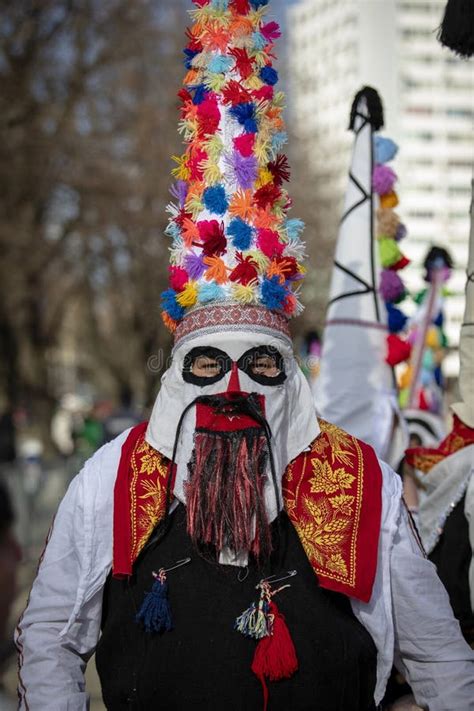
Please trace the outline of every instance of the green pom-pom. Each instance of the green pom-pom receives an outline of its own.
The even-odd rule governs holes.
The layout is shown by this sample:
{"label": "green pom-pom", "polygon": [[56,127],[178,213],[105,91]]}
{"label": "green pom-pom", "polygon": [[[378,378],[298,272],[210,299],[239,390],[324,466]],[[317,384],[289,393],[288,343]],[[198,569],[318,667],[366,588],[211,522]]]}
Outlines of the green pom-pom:
{"label": "green pom-pom", "polygon": [[384,238],[379,240],[379,251],[381,264],[383,268],[389,268],[398,262],[401,258],[402,254],[396,241],[391,238]]}

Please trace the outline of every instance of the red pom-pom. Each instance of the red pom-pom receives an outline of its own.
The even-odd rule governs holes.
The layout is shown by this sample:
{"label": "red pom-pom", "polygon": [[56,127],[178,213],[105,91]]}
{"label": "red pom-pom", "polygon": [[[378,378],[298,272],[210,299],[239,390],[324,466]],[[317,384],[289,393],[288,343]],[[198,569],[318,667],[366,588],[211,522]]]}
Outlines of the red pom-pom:
{"label": "red pom-pom", "polygon": [[262,228],[258,230],[257,245],[264,255],[270,258],[281,256],[286,245],[280,241],[280,237],[278,233],[269,229]]}
{"label": "red pom-pom", "polygon": [[264,708],[267,709],[268,697],[268,691],[265,680],[276,681],[291,677],[298,669],[298,661],[294,644],[284,618],[272,600],[269,609],[269,615],[273,615],[272,634],[260,640],[256,648],[251,668],[253,672],[261,682],[264,694]]}
{"label": "red pom-pom", "polygon": [[258,101],[272,101],[274,96],[274,88],[269,85],[265,85],[259,89],[252,92],[254,99]]}
{"label": "red pom-pom", "polygon": [[272,206],[281,196],[281,191],[279,187],[274,185],[270,183],[261,187],[261,188],[254,193],[254,201],[256,205],[262,209],[264,209],[268,206]]}
{"label": "red pom-pom", "polygon": [[201,52],[203,49],[203,45],[199,39],[194,33],[192,28],[186,28],[186,35],[188,39],[188,43],[187,48],[193,51],[197,52]]}
{"label": "red pom-pom", "polygon": [[393,367],[409,359],[411,354],[411,346],[408,342],[403,340],[398,336],[394,334],[390,334],[387,338],[387,343],[388,349],[386,361],[389,365]]}
{"label": "red pom-pom", "polygon": [[238,263],[230,275],[230,281],[246,286],[258,278],[258,274],[257,266],[250,256],[243,258],[242,254],[238,252],[236,255]]}
{"label": "red pom-pom", "polygon": [[252,75],[254,71],[253,67],[253,63],[248,54],[246,49],[237,48],[233,48],[230,53],[236,60],[236,67],[243,79],[248,79]]}
{"label": "red pom-pom", "polygon": [[229,105],[235,105],[252,101],[252,94],[247,90],[238,82],[232,79],[222,90],[222,95],[224,104]]}
{"label": "red pom-pom", "polygon": [[177,97],[181,99],[183,103],[185,103],[192,100],[192,96],[188,90],[184,88],[183,88],[178,91]]}
{"label": "red pom-pom", "polygon": [[209,221],[200,221],[197,225],[202,243],[203,254],[206,256],[221,256],[226,252],[227,242],[224,231],[224,225],[215,220]]}
{"label": "red pom-pom", "polygon": [[209,4],[210,0],[192,0],[195,5],[199,7],[203,7]]}
{"label": "red pom-pom", "polygon": [[402,256],[396,263],[390,266],[391,271],[398,271],[403,269],[411,263],[411,260],[404,256]]}
{"label": "red pom-pom", "polygon": [[198,116],[200,135],[211,135],[215,134],[219,126],[221,116],[216,96],[214,95],[210,95],[198,105],[197,116]]}
{"label": "red pom-pom", "polygon": [[237,14],[246,15],[250,12],[250,5],[249,0],[231,0],[230,6]]}
{"label": "red pom-pom", "polygon": [[201,168],[201,163],[207,159],[208,155],[203,149],[197,148],[192,154],[188,160],[187,166],[190,171],[190,179],[193,181],[201,181],[203,177],[204,171],[202,167]]}
{"label": "red pom-pom", "polygon": [[233,139],[234,147],[242,156],[246,157],[250,157],[253,153],[255,142],[255,134],[251,133],[246,133]]}
{"label": "red pom-pom", "polygon": [[182,228],[184,224],[184,222],[188,219],[192,219],[192,213],[188,213],[183,207],[178,214],[174,219],[175,223],[180,227]]}
{"label": "red pom-pom", "polygon": [[170,276],[170,287],[179,292],[185,288],[186,284],[189,280],[189,276],[185,269],[178,267],[171,266],[168,268]]}
{"label": "red pom-pom", "polygon": [[290,167],[286,155],[282,154],[278,154],[275,161],[269,163],[268,168],[274,178],[275,185],[282,185],[283,181],[289,181],[291,176]]}

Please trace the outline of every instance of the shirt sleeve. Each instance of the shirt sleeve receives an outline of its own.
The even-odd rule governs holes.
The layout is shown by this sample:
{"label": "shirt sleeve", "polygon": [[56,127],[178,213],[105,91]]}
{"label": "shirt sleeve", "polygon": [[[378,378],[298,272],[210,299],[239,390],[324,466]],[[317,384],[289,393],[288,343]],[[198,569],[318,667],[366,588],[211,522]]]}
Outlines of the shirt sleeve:
{"label": "shirt sleeve", "polygon": [[89,707],[89,699],[85,689],[84,675],[87,662],[94,651],[99,636],[100,616],[96,607],[102,603],[96,596],[81,609],[80,619],[74,622],[68,633],[62,634],[73,612],[83,576],[85,536],[84,515],[84,471],[72,482],[60,506],[50,531],[26,609],[18,624],[15,635],[19,661],[19,711],[86,711]]}
{"label": "shirt sleeve", "polygon": [[474,711],[474,654],[463,638],[458,623],[453,614],[447,593],[437,575],[435,567],[425,556],[417,540],[407,513],[403,506],[400,521],[391,553],[392,598],[395,632],[395,656],[397,667],[406,675],[419,706],[430,711]]}

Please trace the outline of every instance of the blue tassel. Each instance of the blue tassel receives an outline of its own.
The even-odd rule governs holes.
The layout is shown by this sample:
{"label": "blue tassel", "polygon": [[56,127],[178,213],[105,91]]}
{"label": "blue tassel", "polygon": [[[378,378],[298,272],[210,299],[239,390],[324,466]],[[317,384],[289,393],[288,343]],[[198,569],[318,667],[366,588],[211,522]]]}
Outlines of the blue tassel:
{"label": "blue tassel", "polygon": [[262,597],[259,602],[258,606],[254,603],[237,618],[234,625],[234,629],[247,637],[259,640],[270,635],[270,621],[268,615],[269,605]]}
{"label": "blue tassel", "polygon": [[206,98],[208,94],[208,92],[204,84],[200,84],[196,86],[194,94],[193,103],[195,105],[200,105]]}
{"label": "blue tassel", "polygon": [[162,303],[162,307],[171,318],[177,321],[181,320],[184,316],[185,310],[177,301],[177,292],[171,288],[161,293]]}
{"label": "blue tassel", "polygon": [[275,276],[269,277],[271,278],[264,277],[261,287],[261,301],[268,309],[277,311],[283,308],[288,291],[285,286],[280,284],[279,277]]}
{"label": "blue tassel", "polygon": [[167,632],[173,629],[171,613],[168,597],[168,584],[166,581],[166,575],[161,573],[157,575],[154,574],[156,578],[152,590],[145,594],[145,598],[141,607],[136,616],[136,622],[142,624],[146,632],[155,633],[160,633]]}
{"label": "blue tassel", "polygon": [[214,185],[206,188],[203,194],[203,199],[205,207],[212,213],[220,216],[224,215],[228,207],[228,202],[225,189],[223,185]]}

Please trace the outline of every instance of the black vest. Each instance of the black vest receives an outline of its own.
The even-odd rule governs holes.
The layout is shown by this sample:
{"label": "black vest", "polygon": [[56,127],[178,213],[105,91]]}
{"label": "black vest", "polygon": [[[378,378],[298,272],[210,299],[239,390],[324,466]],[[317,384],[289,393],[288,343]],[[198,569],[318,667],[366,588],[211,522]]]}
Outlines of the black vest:
{"label": "black vest", "polygon": [[[354,616],[347,597],[320,588],[295,531],[285,514],[281,514],[274,532],[279,528],[278,555],[262,570],[250,563],[246,580],[239,582],[239,569],[207,562],[194,551],[187,535],[185,510],[181,505],[173,515],[171,530],[158,546],[145,551],[136,564],[132,581],[120,581],[109,577],[105,588],[102,634],[96,653],[96,661],[106,707],[112,711],[261,711],[263,707],[262,687],[250,668],[257,642],[244,637],[233,629],[235,619],[258,597],[255,587],[261,578],[296,568],[298,575],[287,582],[292,586],[277,595],[274,600],[285,617],[294,642],[299,662],[299,669],[291,679],[269,683],[269,711],[375,711],[373,696],[376,680],[376,648],[370,635]],[[168,579],[174,629],[162,635],[154,635],[144,632],[134,619],[146,593],[153,585],[152,571],[168,567],[188,556],[193,559],[190,564],[169,573]]]}

